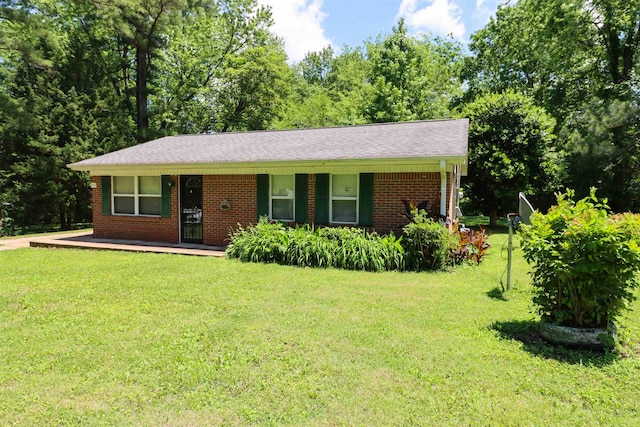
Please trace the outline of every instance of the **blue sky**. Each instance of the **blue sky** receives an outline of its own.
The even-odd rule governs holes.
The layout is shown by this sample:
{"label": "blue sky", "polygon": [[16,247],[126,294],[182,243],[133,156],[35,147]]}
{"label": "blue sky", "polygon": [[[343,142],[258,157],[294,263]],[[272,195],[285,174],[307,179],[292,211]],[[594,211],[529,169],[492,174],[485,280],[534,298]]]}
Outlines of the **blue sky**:
{"label": "blue sky", "polygon": [[495,12],[499,4],[505,4],[509,0],[257,0],[262,4],[271,6],[275,23],[272,30],[283,38],[290,62],[298,62],[308,51],[317,51],[330,43],[338,52],[345,44],[354,47],[360,45],[369,38],[375,39],[378,35],[389,33],[400,17],[404,17],[408,28],[411,34],[429,33],[444,36],[449,34],[462,43],[467,43],[472,33],[484,26]]}

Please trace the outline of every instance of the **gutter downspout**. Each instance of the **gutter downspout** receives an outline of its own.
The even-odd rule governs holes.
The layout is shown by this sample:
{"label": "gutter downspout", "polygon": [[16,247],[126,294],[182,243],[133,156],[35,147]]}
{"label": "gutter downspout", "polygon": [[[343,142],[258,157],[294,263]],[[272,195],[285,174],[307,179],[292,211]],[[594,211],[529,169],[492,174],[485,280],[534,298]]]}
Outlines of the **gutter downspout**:
{"label": "gutter downspout", "polygon": [[447,192],[446,183],[446,161],[441,159],[440,164],[440,176],[441,180],[440,199],[440,214],[446,218],[446,210],[447,200],[446,196]]}
{"label": "gutter downspout", "polygon": [[452,192],[450,199],[451,200],[451,204],[449,209],[451,220],[454,221],[459,218],[460,209],[459,211],[460,199],[460,189],[461,179],[460,172],[461,168],[459,164],[455,164],[453,167],[453,171],[452,182],[451,186]]}

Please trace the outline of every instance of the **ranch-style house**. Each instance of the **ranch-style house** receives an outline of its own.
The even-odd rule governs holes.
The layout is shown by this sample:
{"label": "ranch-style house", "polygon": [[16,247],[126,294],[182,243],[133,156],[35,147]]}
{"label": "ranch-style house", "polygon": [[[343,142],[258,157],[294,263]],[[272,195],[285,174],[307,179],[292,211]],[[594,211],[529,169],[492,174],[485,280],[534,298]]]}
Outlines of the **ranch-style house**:
{"label": "ranch-style house", "polygon": [[229,232],[239,224],[246,225],[254,223],[262,216],[289,223],[367,227],[380,233],[399,232],[407,220],[400,215],[404,210],[403,200],[417,202],[428,200],[427,210],[450,219],[458,212],[460,178],[467,173],[468,118],[308,129],[169,136],[68,165],[72,170],[89,171],[92,180],[94,236],[98,238],[127,239],[176,243],[201,243],[214,246],[226,246]]}

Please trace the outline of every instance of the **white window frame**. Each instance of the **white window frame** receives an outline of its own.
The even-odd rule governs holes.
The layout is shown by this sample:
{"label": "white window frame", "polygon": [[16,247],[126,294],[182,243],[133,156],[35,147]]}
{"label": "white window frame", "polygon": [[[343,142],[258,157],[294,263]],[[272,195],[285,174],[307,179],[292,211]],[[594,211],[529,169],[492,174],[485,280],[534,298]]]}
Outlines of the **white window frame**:
{"label": "white window frame", "polygon": [[[269,218],[272,220],[286,222],[295,222],[295,174],[269,174]],[[278,195],[274,196],[272,187],[273,183],[273,176],[292,176],[293,187],[291,196],[287,195],[283,196]],[[273,200],[292,200],[292,219],[273,218]]]}
{"label": "white window frame", "polygon": [[[162,177],[159,175],[137,175],[133,176],[129,175],[120,177],[133,177],[134,181],[134,193],[115,193],[115,181],[116,176],[111,176],[111,209],[113,215],[126,216],[160,217],[162,214],[162,201],[160,205],[161,206],[159,214],[139,214],[139,204],[140,198],[162,198]],[[143,176],[146,177],[156,177],[160,179],[160,194],[139,194],[139,178]],[[116,212],[115,201],[115,197],[133,197],[134,201],[134,214]]]}
{"label": "white window frame", "polygon": [[[357,225],[359,222],[359,206],[360,188],[359,190],[360,182],[360,173],[346,173],[344,174],[330,174],[329,191],[329,216],[331,225],[332,224]],[[339,197],[341,196],[333,197],[333,177],[337,175],[356,175],[356,197]],[[344,200],[355,201],[356,214],[355,217],[355,222],[350,222],[334,221],[333,216],[333,204],[334,200]]]}

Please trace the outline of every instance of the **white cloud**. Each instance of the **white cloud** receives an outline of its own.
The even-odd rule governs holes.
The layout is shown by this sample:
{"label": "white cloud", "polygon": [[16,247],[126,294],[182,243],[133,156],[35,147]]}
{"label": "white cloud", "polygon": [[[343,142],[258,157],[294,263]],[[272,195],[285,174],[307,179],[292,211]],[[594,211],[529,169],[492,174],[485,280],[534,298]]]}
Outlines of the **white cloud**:
{"label": "white cloud", "polygon": [[291,62],[297,62],[303,59],[304,55],[310,51],[318,51],[332,43],[325,35],[322,23],[327,14],[322,11],[323,0],[258,0],[258,4],[271,6],[274,24],[271,30],[284,40],[286,51]]}
{"label": "white cloud", "polygon": [[[447,35],[452,34],[454,38],[464,42],[465,33],[466,29],[464,24],[461,20],[462,10],[453,0],[433,0],[429,1],[417,0],[402,0],[398,13],[396,18],[404,18],[408,27],[417,31],[428,31],[438,35]],[[481,3],[483,0],[476,0]]]}
{"label": "white cloud", "polygon": [[513,4],[517,3],[517,0],[505,1],[507,0],[476,0],[476,8],[473,12],[472,17],[478,28],[480,28],[488,23],[491,17],[495,16],[497,9],[500,4]]}

